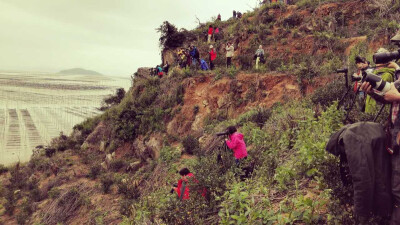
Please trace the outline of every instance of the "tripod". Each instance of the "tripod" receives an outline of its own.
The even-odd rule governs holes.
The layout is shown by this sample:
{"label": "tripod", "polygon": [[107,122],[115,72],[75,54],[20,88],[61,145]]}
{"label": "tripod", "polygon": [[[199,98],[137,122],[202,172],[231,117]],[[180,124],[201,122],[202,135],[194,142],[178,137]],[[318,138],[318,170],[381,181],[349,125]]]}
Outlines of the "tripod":
{"label": "tripod", "polygon": [[[348,83],[348,69],[346,68],[335,71],[338,73],[344,73],[346,85],[346,89],[347,89],[346,93],[343,95],[338,104],[337,109],[338,110],[344,102],[345,99],[349,92],[350,92],[351,88]],[[346,116],[344,120],[345,121],[349,120],[350,122],[354,122],[355,121],[351,121],[349,119],[349,115],[355,103],[356,99],[360,92],[360,85],[357,89],[355,96],[353,98],[349,108],[344,110],[346,111]],[[375,116],[373,122],[376,122],[377,119],[382,112],[385,106],[384,104],[383,104],[378,112]]]}

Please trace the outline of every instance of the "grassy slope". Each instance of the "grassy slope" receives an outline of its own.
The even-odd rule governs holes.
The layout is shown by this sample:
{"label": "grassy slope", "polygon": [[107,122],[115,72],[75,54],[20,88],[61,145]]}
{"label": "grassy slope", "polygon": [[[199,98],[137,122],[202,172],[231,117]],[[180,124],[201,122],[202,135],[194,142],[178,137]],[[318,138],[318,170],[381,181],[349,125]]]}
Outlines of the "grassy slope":
{"label": "grassy slope", "polygon": [[[246,14],[242,20],[223,21],[220,26],[225,33],[223,40],[216,42],[217,47],[229,40],[242,44],[237,49],[235,62],[240,70],[219,68],[214,74],[174,69],[169,77],[161,80],[136,77],[134,85],[121,103],[98,117],[90,119],[76,127],[75,132],[69,137],[63,136],[54,140],[47,152],[54,148],[58,153],[48,158],[44,149],[38,151],[28,164],[11,168],[1,176],[0,195],[0,222],[7,224],[19,223],[24,224],[61,222],[80,224],[86,223],[101,224],[133,223],[204,224],[220,223],[225,224],[242,222],[247,224],[326,223],[348,224],[352,219],[352,210],[347,188],[342,187],[337,172],[337,160],[324,152],[324,146],[330,135],[341,126],[342,113],[336,110],[331,101],[341,96],[343,82],[335,81],[303,100],[277,99],[285,103],[271,105],[268,96],[280,90],[269,90],[290,81],[284,80],[269,86],[267,81],[277,78],[275,71],[292,75],[291,80],[296,80],[294,93],[306,92],[309,82],[341,66],[341,62],[352,59],[357,53],[372,54],[367,47],[385,43],[387,35],[391,35],[398,19],[358,1],[349,1],[317,5],[317,1],[304,1],[297,2],[297,7],[277,5],[264,6]],[[214,138],[212,134],[222,130],[229,125],[238,125],[249,147],[249,161],[256,168],[251,178],[243,181],[236,174],[240,173],[229,160],[225,160],[223,164],[216,164],[217,153],[221,153],[225,159],[231,158],[230,152],[221,152],[217,148],[222,141]],[[168,194],[172,184],[179,178],[175,171],[185,166],[192,170],[202,187],[193,184],[193,189],[206,187],[208,191],[207,201],[194,193],[189,201],[179,202],[174,195]],[[251,63],[252,54],[260,43],[266,46],[269,56],[265,67],[258,71],[248,68]],[[209,88],[210,98],[195,101],[197,91],[188,90],[203,84]],[[203,53],[208,46],[198,38],[205,29],[200,28],[191,32],[195,42]],[[229,107],[212,106],[212,95],[224,96]],[[116,156],[105,170],[100,164],[105,158],[106,153],[115,152]],[[367,34],[367,42],[351,43],[349,38]],[[253,71],[258,80],[246,82]],[[365,115],[351,115],[357,120],[369,117]],[[341,53],[350,45],[349,56]],[[197,117],[203,121],[193,129]],[[255,106],[266,103],[269,108],[260,108]],[[334,18],[336,22],[331,26],[327,26]],[[213,92],[213,88],[220,89],[220,93]],[[207,107],[202,104],[207,99]],[[239,97],[245,101],[238,102]]]}

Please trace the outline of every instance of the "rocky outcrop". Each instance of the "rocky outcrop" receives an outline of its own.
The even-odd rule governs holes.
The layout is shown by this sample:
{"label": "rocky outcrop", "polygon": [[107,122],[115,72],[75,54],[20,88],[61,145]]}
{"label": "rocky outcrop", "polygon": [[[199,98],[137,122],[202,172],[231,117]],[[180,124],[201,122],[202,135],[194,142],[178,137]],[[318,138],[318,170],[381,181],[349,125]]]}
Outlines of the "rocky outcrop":
{"label": "rocky outcrop", "polygon": [[90,151],[105,151],[107,146],[107,141],[110,139],[111,135],[111,131],[107,125],[105,121],[101,121],[96,127],[91,134],[87,137],[82,146],[82,148],[83,148]]}

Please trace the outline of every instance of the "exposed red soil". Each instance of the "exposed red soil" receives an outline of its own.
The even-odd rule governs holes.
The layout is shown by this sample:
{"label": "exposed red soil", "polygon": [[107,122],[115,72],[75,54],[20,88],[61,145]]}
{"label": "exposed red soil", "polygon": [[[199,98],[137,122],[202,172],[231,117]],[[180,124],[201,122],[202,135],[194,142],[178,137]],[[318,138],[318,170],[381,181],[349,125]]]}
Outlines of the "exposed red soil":
{"label": "exposed red soil", "polygon": [[[295,76],[287,75],[280,73],[261,74],[255,73],[248,74],[246,73],[241,73],[233,80],[225,77],[225,78],[215,81],[213,75],[209,75],[190,78],[185,81],[185,87],[184,104],[172,120],[167,126],[168,133],[178,135],[182,135],[188,132],[194,131],[202,129],[205,118],[214,116],[219,113],[226,113],[229,118],[234,118],[252,108],[259,107],[264,107],[268,108],[277,102],[283,102],[294,99],[300,99],[302,96]],[[320,77],[311,83],[306,85],[306,93],[312,93],[315,88],[327,83],[333,77]],[[194,113],[195,106],[199,108],[197,114]]]}

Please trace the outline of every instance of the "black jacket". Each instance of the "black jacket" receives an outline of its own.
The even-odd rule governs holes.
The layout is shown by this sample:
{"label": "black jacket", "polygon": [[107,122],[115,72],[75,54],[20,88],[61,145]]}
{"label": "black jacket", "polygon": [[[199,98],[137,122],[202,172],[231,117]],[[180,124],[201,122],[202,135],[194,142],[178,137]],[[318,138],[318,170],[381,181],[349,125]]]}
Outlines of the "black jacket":
{"label": "black jacket", "polygon": [[391,166],[390,155],[386,149],[386,135],[381,125],[377,123],[367,122],[360,122],[342,127],[339,131],[332,135],[326,147],[327,151],[337,156],[344,154],[347,159],[348,164],[353,183],[354,191],[354,209],[356,214],[360,216],[369,216],[371,213],[386,216],[390,215],[392,208],[391,183]]}

